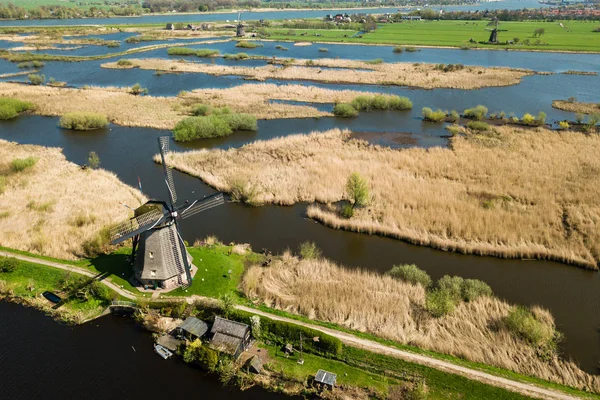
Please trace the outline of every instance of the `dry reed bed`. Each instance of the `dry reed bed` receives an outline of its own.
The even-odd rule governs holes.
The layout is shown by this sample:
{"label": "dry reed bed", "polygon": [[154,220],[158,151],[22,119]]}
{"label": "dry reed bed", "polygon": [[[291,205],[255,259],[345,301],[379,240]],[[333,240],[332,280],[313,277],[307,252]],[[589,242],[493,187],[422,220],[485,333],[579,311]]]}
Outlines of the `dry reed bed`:
{"label": "dry reed bed", "polygon": [[[304,66],[307,60],[296,60],[286,67],[278,65],[268,65],[260,67],[240,67],[186,62],[185,60],[147,59],[130,60],[143,69],[166,71],[172,71],[204,73],[217,76],[226,75],[233,75],[244,76],[261,81],[269,79],[290,80],[306,80],[329,83],[379,84],[417,87],[430,89],[439,88],[474,89],[485,87],[514,85],[519,84],[523,76],[530,75],[531,71],[501,68],[468,67],[458,71],[444,72],[435,69],[435,64],[388,63],[372,64],[366,62],[343,60],[322,60],[313,62],[322,66],[344,68],[340,70],[322,69]],[[118,68],[117,62],[109,62],[101,65],[105,68]]]}
{"label": "dry reed bed", "polygon": [[79,89],[24,85],[15,83],[0,82],[0,97],[10,97],[32,102],[36,105],[35,113],[47,116],[60,116],[68,112],[81,111],[94,111],[107,115],[110,121],[119,125],[157,128],[162,129],[172,129],[178,121],[188,115],[190,107],[201,102],[216,107],[228,106],[233,112],[251,113],[260,119],[299,118],[330,116],[331,112],[324,112],[310,106],[276,103],[270,103],[271,99],[333,103],[337,101],[348,101],[357,96],[366,93],[346,90],[339,91],[299,85],[248,84],[226,89],[211,89],[188,92],[177,97],[134,96],[128,93],[127,88],[95,88]]}
{"label": "dry reed bed", "polygon": [[571,112],[587,114],[600,114],[600,103],[571,102],[562,100],[554,100],[552,103],[552,107],[558,109]]}
{"label": "dry reed bed", "polygon": [[512,127],[495,127],[497,134],[457,136],[451,139],[451,148],[392,150],[349,139],[349,133],[336,130],[256,142],[238,149],[220,150],[204,150],[172,154],[168,162],[180,170],[199,177],[213,187],[229,193],[241,184],[253,195],[253,202],[289,205],[299,202],[331,203],[346,199],[345,184],[351,172],[357,172],[368,179],[372,199],[368,207],[358,210],[352,219],[341,218],[334,206],[312,206],[307,210],[310,216],[332,227],[388,236],[442,249],[485,255],[549,259],[594,268],[600,258],[600,235],[597,228],[600,210],[597,200],[600,194],[600,161],[597,156],[600,146],[600,136],[569,132],[556,132],[541,128],[532,130]]}
{"label": "dry reed bed", "polygon": [[[438,319],[432,317],[424,310],[425,293],[423,288],[374,273],[342,268],[327,260],[301,260],[285,253],[269,267],[253,266],[247,270],[242,283],[242,289],[247,296],[255,301],[264,302],[267,306],[303,315],[312,319],[331,322],[364,332],[368,332],[385,338],[431,350],[466,358],[470,360],[500,367],[582,389],[600,392],[600,377],[588,374],[578,368],[576,364],[562,360],[552,354],[546,361],[536,354],[536,350],[524,341],[513,336],[503,325],[502,320],[507,316],[511,306],[505,302],[495,298],[483,297],[473,302],[460,304],[452,313]],[[549,312],[534,306],[534,313],[553,327],[554,321]]]}
{"label": "dry reed bed", "polygon": [[[3,246],[64,259],[75,259],[83,255],[83,243],[96,237],[103,227],[118,222],[130,216],[130,212],[118,202],[136,207],[146,200],[139,191],[121,183],[115,175],[103,170],[86,170],[66,160],[60,149],[28,145],[22,145],[0,140],[0,178],[4,183],[3,191],[0,191],[0,245]],[[34,166],[19,172],[11,171],[11,163],[13,159],[32,157],[39,159]]]}

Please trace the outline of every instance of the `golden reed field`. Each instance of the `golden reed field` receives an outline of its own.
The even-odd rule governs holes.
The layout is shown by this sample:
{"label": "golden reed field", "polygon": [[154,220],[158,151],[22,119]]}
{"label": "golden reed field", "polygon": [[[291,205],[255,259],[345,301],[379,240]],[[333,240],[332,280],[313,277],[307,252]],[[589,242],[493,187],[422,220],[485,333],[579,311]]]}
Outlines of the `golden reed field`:
{"label": "golden reed field", "polygon": [[[557,132],[541,128],[496,127],[494,133],[458,135],[451,139],[450,148],[412,149],[398,150],[370,145],[363,141],[351,140],[349,132],[334,130],[256,142],[237,149],[196,151],[172,154],[168,161],[177,169],[199,177],[213,187],[229,193],[242,183],[253,196],[252,202],[289,205],[299,202],[317,202],[325,204],[308,206],[308,215],[332,227],[388,236],[427,246],[469,253],[505,257],[549,259],[596,269],[600,257],[600,235],[596,224],[600,219],[600,161],[597,156],[600,146],[600,137],[568,131]],[[371,198],[368,206],[357,210],[351,219],[343,218],[331,203],[346,199],[345,183],[352,172],[357,172],[368,180]]]}
{"label": "golden reed field", "polygon": [[[114,174],[103,170],[84,169],[66,160],[60,149],[29,145],[22,145],[0,140],[0,246],[7,247],[63,259],[75,259],[86,255],[84,243],[96,240],[102,229],[131,216],[130,211],[118,202],[134,207],[141,205],[146,199],[139,191],[122,183]],[[36,160],[34,165],[20,171],[14,169],[13,163],[15,159],[26,159],[31,157]]]}
{"label": "golden reed field", "polygon": [[[452,312],[440,318],[433,318],[425,310],[425,291],[422,286],[410,284],[377,273],[346,269],[324,259],[300,259],[287,253],[267,267],[254,266],[247,270],[242,283],[242,289],[249,298],[271,307],[306,316],[312,319],[331,322],[353,329],[422,348],[466,358],[470,360],[493,365],[567,385],[596,392],[600,392],[600,376],[591,375],[579,369],[574,363],[562,360],[553,353],[542,357],[534,347],[509,332],[502,323],[512,306],[494,297],[481,297],[472,302],[463,302]],[[554,328],[554,321],[549,312],[538,307],[533,307],[532,312],[545,324]]]}
{"label": "golden reed field", "polygon": [[[491,68],[477,67],[470,67],[450,72],[443,72],[435,69],[436,64],[389,63],[373,64],[369,62],[327,59],[314,61],[310,59],[311,65],[307,66],[308,60],[276,60],[285,63],[283,67],[279,65],[268,65],[260,67],[244,67],[197,63],[190,63],[183,60],[151,59],[129,59],[138,68],[153,70],[203,73],[213,75],[233,75],[244,76],[261,81],[268,79],[293,80],[307,80],[328,83],[374,84],[406,86],[424,88],[441,88],[474,89],[485,87],[517,85],[525,75],[532,75],[531,71],[498,67]],[[117,62],[109,62],[101,65],[105,68],[120,68]],[[343,68],[340,70],[315,68],[313,66]]]}

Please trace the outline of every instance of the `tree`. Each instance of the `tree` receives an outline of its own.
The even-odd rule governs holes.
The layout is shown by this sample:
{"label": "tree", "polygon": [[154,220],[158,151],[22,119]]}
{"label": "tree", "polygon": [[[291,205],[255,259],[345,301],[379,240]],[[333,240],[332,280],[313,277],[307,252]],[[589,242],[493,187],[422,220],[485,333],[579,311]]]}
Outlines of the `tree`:
{"label": "tree", "polygon": [[92,151],[90,151],[88,157],[88,166],[93,169],[97,169],[98,168],[100,164],[100,160],[99,157],[96,152]]}
{"label": "tree", "polygon": [[368,204],[369,198],[369,191],[368,184],[365,178],[361,177],[358,173],[354,172],[350,176],[347,181],[346,186],[346,191],[348,196],[354,207],[362,207]]}
{"label": "tree", "polygon": [[545,29],[543,28],[538,28],[534,30],[534,37],[540,37],[545,33]]}

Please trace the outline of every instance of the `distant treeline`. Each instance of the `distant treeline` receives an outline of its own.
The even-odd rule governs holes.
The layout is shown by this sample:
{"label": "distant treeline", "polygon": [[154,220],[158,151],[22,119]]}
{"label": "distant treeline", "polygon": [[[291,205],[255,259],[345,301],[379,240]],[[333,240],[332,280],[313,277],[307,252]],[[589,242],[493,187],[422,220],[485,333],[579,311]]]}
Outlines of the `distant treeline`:
{"label": "distant treeline", "polygon": [[51,5],[26,8],[9,3],[0,3],[0,19],[62,19],[88,17],[130,16],[141,15],[144,11],[138,6],[134,6],[114,7],[103,9],[93,6],[87,9],[82,8],[68,7],[60,5]]}
{"label": "distant treeline", "polygon": [[[566,12],[557,15],[549,13],[547,9],[501,10],[465,11],[452,11],[441,14],[435,10],[428,9],[413,11],[408,14],[413,15],[420,16],[424,19],[433,20],[486,20],[492,18],[497,18],[501,21],[512,21],[535,20],[547,21],[564,20],[600,20],[600,15],[584,14],[570,14]],[[400,14],[396,14],[393,19],[400,21],[403,16]]]}

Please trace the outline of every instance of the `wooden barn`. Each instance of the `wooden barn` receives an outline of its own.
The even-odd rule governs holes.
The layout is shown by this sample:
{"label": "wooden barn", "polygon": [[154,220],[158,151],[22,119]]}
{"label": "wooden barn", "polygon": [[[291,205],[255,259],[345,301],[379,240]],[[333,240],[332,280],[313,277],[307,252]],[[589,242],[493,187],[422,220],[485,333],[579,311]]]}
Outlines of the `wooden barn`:
{"label": "wooden barn", "polygon": [[246,324],[234,321],[231,321],[217,316],[211,329],[211,336],[210,343],[213,348],[219,351],[232,355],[236,360],[242,352],[247,349],[250,344],[251,336],[250,327]]}

